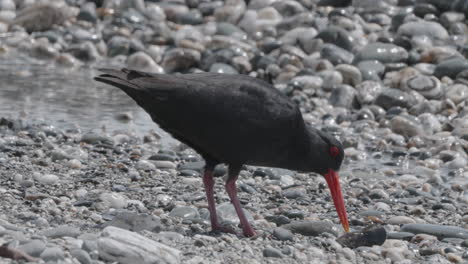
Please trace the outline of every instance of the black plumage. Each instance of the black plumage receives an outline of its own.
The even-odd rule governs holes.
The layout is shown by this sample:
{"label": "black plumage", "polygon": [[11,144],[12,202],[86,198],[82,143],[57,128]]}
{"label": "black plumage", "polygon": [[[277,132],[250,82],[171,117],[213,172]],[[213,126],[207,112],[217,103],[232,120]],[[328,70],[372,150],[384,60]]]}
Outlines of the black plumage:
{"label": "black plumage", "polygon": [[340,142],[333,137],[306,124],[298,107],[285,96],[268,83],[250,76],[212,73],[182,74],[173,75],[163,74],[153,74],[125,69],[121,70],[101,69],[102,74],[94,79],[118,87],[135,100],[151,117],[163,129],[201,154],[206,162],[204,181],[210,207],[213,229],[223,229],[217,223],[214,205],[212,200],[213,192],[212,168],[219,163],[229,164],[229,175],[226,188],[237,211],[246,235],[252,236],[254,232],[243,215],[240,205],[236,206],[235,183],[239,170],[243,164],[283,168],[308,172],[314,172],[326,175],[330,169],[337,172],[342,162],[344,153]]}

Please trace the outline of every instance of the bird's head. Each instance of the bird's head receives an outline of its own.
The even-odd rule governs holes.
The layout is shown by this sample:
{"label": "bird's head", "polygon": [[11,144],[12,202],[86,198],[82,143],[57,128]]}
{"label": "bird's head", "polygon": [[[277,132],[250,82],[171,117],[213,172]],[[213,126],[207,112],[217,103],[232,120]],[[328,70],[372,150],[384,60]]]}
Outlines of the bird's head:
{"label": "bird's head", "polygon": [[344,152],[342,144],[334,137],[328,134],[314,128],[309,128],[308,132],[309,136],[310,144],[308,152],[308,161],[311,167],[310,170],[320,174],[325,178],[331,193],[332,198],[341,223],[345,231],[349,233],[349,225],[345,206],[340,185],[338,172],[342,163],[344,156]]}

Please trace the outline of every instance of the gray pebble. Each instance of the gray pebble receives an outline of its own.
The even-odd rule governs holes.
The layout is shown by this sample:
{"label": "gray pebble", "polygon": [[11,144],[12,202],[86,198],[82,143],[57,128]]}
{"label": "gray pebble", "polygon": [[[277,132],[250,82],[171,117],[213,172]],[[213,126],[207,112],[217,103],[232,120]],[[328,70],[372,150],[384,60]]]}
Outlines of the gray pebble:
{"label": "gray pebble", "polygon": [[277,249],[272,247],[268,247],[263,250],[263,256],[265,257],[282,258],[283,256],[283,255],[280,250]]}
{"label": "gray pebble", "polygon": [[50,247],[48,248],[47,248],[41,253],[40,258],[47,262],[57,262],[61,261],[65,259],[65,254],[61,248],[57,247]]}
{"label": "gray pebble", "polygon": [[294,236],[290,230],[280,227],[273,229],[273,237],[281,241],[292,241],[294,238]]}
{"label": "gray pebble", "polygon": [[415,234],[426,234],[435,236],[440,239],[447,238],[455,238],[468,239],[468,230],[455,226],[444,225],[428,224],[407,224],[402,226],[401,231],[404,232],[409,232]]}

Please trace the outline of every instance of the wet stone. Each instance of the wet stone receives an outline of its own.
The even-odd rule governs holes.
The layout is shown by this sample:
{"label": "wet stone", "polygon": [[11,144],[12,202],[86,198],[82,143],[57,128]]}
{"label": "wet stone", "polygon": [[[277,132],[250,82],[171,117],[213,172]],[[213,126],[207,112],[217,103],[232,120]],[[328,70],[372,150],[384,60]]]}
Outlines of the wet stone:
{"label": "wet stone", "polygon": [[376,42],[378,43],[372,43],[364,47],[356,56],[354,62],[355,64],[361,61],[370,61],[374,60],[378,61],[383,64],[387,63],[404,62],[408,59],[408,52],[403,48],[393,44],[386,43],[382,43]]}
{"label": "wet stone", "polygon": [[375,101],[375,104],[385,109],[390,109],[391,107],[398,106],[407,108],[411,106],[411,97],[409,94],[399,90],[395,89],[384,89],[377,97]]}

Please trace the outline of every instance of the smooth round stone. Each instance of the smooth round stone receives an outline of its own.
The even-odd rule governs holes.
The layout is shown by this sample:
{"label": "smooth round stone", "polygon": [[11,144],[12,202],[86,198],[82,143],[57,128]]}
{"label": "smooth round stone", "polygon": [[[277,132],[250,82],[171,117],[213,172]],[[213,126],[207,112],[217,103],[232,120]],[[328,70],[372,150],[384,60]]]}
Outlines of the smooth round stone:
{"label": "smooth round stone", "polygon": [[340,85],[333,90],[331,95],[329,99],[330,104],[331,104],[336,107],[343,107],[348,109],[352,108],[355,99],[356,93],[356,91],[352,86],[348,85]]}
{"label": "smooth round stone", "polygon": [[389,197],[389,196],[384,190],[380,189],[374,189],[369,193],[369,197],[372,199],[388,199]]}
{"label": "smooth round stone", "polygon": [[277,249],[272,247],[268,247],[263,250],[263,256],[265,257],[282,258],[283,256],[283,255],[280,250]]}
{"label": "smooth round stone", "polygon": [[223,1],[209,1],[207,2],[201,2],[198,6],[199,11],[205,16],[212,16],[217,8],[223,7],[224,3]]}
{"label": "smooth round stone", "polygon": [[203,161],[195,161],[193,162],[187,162],[179,166],[179,170],[192,170],[197,171],[201,173],[203,170],[205,166],[205,162]]}
{"label": "smooth round stone", "polygon": [[458,22],[462,22],[465,18],[465,16],[463,13],[448,11],[450,12],[445,12],[441,14],[439,18],[440,19],[440,23],[445,27],[448,28],[451,27],[449,26]]}
{"label": "smooth round stone", "polygon": [[316,76],[311,76],[305,75],[303,76],[298,76],[293,78],[289,83],[294,87],[300,88],[302,90],[319,90],[323,83],[323,81],[320,77]]}
{"label": "smooth round stone", "polygon": [[446,97],[452,101],[456,104],[458,104],[468,99],[468,86],[464,84],[453,84],[455,85],[448,86],[446,89],[446,94],[445,92]]}
{"label": "smooth round stone", "polygon": [[289,188],[283,191],[283,196],[289,199],[296,199],[300,198],[305,197],[307,192],[306,192],[305,188],[301,187],[292,187],[294,188]]}
{"label": "smooth round stone", "polygon": [[466,59],[462,58],[451,58],[453,59],[448,59],[444,61],[443,61],[437,65],[434,71],[434,75],[438,78],[440,79],[445,76],[447,76],[451,78],[454,78],[461,72],[468,69],[468,62]]}
{"label": "smooth round stone", "polygon": [[198,210],[195,208],[187,206],[179,206],[181,207],[176,207],[170,211],[169,216],[174,217],[178,217],[184,219],[196,219],[200,217]]}
{"label": "smooth round stone", "polygon": [[156,169],[156,165],[150,161],[146,160],[140,160],[135,164],[135,168],[139,170],[150,171],[155,171]]}
{"label": "smooth round stone", "polygon": [[380,62],[376,60],[363,60],[365,61],[361,61],[356,65],[361,72],[362,76],[362,79],[365,80],[380,81],[385,71],[385,66]]}
{"label": "smooth round stone", "polygon": [[20,246],[19,245],[19,250],[23,251],[24,253],[28,254],[33,257],[39,257],[41,253],[45,250],[46,246],[44,242],[41,240],[34,239]]}
{"label": "smooth round stone", "polygon": [[174,48],[164,54],[163,63],[162,61],[162,66],[166,72],[171,73],[171,72],[184,71],[188,70],[191,67],[199,63],[201,56],[200,52],[193,50],[177,48]]}
{"label": "smooth round stone", "polygon": [[273,237],[281,241],[293,241],[294,237],[294,236],[290,230],[282,228],[283,227],[278,227],[273,230]]}
{"label": "smooth round stone", "polygon": [[40,258],[46,262],[55,262],[53,263],[62,262],[65,258],[65,254],[61,248],[59,247],[48,247],[41,253]]}
{"label": "smooth round stone", "polygon": [[343,83],[343,78],[340,72],[332,70],[323,70],[325,71],[320,71],[318,74],[323,81],[322,86],[321,86],[324,91],[329,92],[336,88],[338,86]]}
{"label": "smooth round stone", "polygon": [[305,12],[307,10],[300,3],[295,1],[290,0],[287,0],[283,1],[274,1],[272,5],[282,16],[288,17],[293,16],[297,14]]}
{"label": "smooth round stone", "polygon": [[135,53],[134,53],[128,57],[127,62],[127,67],[130,69],[147,72],[154,73],[162,73],[164,72],[163,68],[156,63],[149,55],[144,52],[140,51],[139,51]]}
{"label": "smooth round stone", "polygon": [[370,109],[366,108],[362,108],[357,114],[357,119],[360,120],[374,120],[375,118],[374,114],[373,113]]}
{"label": "smooth round stone", "polygon": [[25,28],[28,33],[36,32],[41,31],[46,31],[52,29],[54,25],[62,25],[67,19],[73,15],[74,11],[70,7],[66,5],[59,7],[58,6],[46,3],[39,3],[28,7],[18,12],[16,17],[13,22],[13,24],[21,26]]}
{"label": "smooth round stone", "polygon": [[81,20],[90,22],[92,23],[96,23],[98,19],[96,9],[96,4],[93,2],[87,2],[81,6],[80,11],[77,16],[77,20]]}
{"label": "smooth round stone", "polygon": [[361,105],[368,104],[372,103],[382,91],[383,89],[382,85],[378,82],[372,81],[363,81],[363,82],[357,85],[356,88],[356,98],[357,100]]}
{"label": "smooth round stone", "polygon": [[347,84],[352,86],[356,86],[358,84],[362,82],[362,75],[359,69],[354,66],[345,64],[340,64],[335,67],[335,70],[341,73],[343,78],[343,84]]}
{"label": "smooth round stone", "polygon": [[354,62],[355,64],[361,61],[372,60],[376,60],[383,64],[388,63],[406,62],[408,58],[408,52],[403,48],[394,44],[386,43],[382,43],[376,42],[378,43],[373,43],[369,44],[362,49],[356,56]]}
{"label": "smooth round stone", "polygon": [[415,75],[408,78],[403,81],[402,88],[406,90],[413,90],[421,94],[427,99],[438,99],[442,96],[443,92],[440,81],[436,77],[432,76],[420,75]]}
{"label": "smooth round stone", "polygon": [[70,46],[69,51],[74,57],[82,61],[87,62],[92,62],[97,60],[100,56],[95,44],[89,41],[85,41],[85,42],[75,45]]}
{"label": "smooth round stone", "polygon": [[409,94],[400,90],[391,88],[389,89],[384,89],[377,97],[375,101],[375,104],[387,110],[391,108],[391,107],[398,106],[402,107],[407,108],[411,106],[413,100]]}
{"label": "smooth round stone", "polygon": [[413,11],[416,16],[423,18],[429,14],[432,14],[438,16],[440,12],[439,11],[434,5],[427,3],[419,3],[414,6],[414,10]]}
{"label": "smooth round stone", "polygon": [[202,15],[200,11],[195,9],[193,9],[188,12],[184,13],[177,13],[174,20],[179,24],[185,25],[197,25],[203,23],[203,19]]}
{"label": "smooth round stone", "polygon": [[323,59],[326,59],[335,65],[342,64],[351,64],[354,58],[354,55],[350,52],[345,49],[344,49],[333,44],[324,44],[322,47],[320,54]]}
{"label": "smooth round stone", "polygon": [[253,1],[249,1],[248,5],[248,9],[258,10],[269,6],[275,1],[273,0],[251,0]]}
{"label": "smooth round stone", "polygon": [[417,222],[413,219],[409,217],[405,216],[396,216],[392,217],[386,221],[389,224],[395,225],[399,225],[415,223]]}
{"label": "smooth round stone", "polygon": [[232,23],[221,22],[216,24],[216,34],[224,35],[229,36],[235,33],[241,33],[245,34],[245,32],[235,25],[231,24]]}
{"label": "smooth round stone", "polygon": [[345,30],[337,26],[329,26],[329,27],[321,31],[317,34],[316,38],[322,39],[324,42],[331,43],[349,51],[352,51],[354,46],[354,40],[352,36]]}
{"label": "smooth round stone", "polygon": [[274,223],[278,226],[284,225],[285,224],[289,224],[291,222],[290,218],[287,217],[283,215],[271,215],[269,216],[265,216],[265,219],[270,222]]}
{"label": "smooth round stone", "polygon": [[229,0],[224,3],[224,6],[220,7],[215,10],[214,15],[217,21],[230,22],[228,23],[236,24],[238,21],[246,11],[246,5],[244,1],[242,0]]}
{"label": "smooth round stone", "polygon": [[444,238],[455,238],[468,239],[468,230],[455,226],[444,225],[428,224],[406,224],[401,227],[400,231],[405,232],[416,234],[426,234],[430,235],[435,236],[440,240]]}
{"label": "smooth round stone", "polygon": [[170,161],[156,160],[157,161],[153,161],[153,164],[157,167],[155,168],[166,169],[173,169],[177,168],[177,166],[174,162]]}
{"label": "smooth round stone", "polygon": [[117,36],[114,36],[109,40],[107,44],[108,50],[108,56],[112,56],[111,57],[119,55],[126,55],[129,53],[130,47],[130,41],[128,38],[116,35]]}
{"label": "smooth round stone", "polygon": [[158,5],[150,2],[146,2],[146,6],[144,10],[140,12],[148,19],[156,22],[158,21],[162,21],[166,20],[166,14],[165,14],[163,9]]}
{"label": "smooth round stone", "polygon": [[423,127],[409,116],[396,116],[391,119],[390,124],[391,128],[393,132],[404,136],[408,138],[415,136],[420,136],[425,134]]}
{"label": "smooth round stone", "polygon": [[425,21],[412,21],[404,24],[399,27],[397,31],[397,34],[409,37],[419,36],[423,35],[433,39],[446,40],[449,36],[447,30],[437,22]]}
{"label": "smooth round stone", "polygon": [[468,160],[467,162],[466,158],[460,157],[458,157],[453,160],[449,162],[446,163],[446,166],[448,169],[455,170],[464,168],[468,163]]}
{"label": "smooth round stone", "polygon": [[76,249],[71,249],[70,252],[71,256],[75,258],[82,264],[92,264],[93,262],[93,261],[88,253],[88,252],[85,251],[81,249],[75,248]]}
{"label": "smooth round stone", "polygon": [[209,71],[212,72],[216,73],[233,74],[238,74],[238,72],[235,68],[230,65],[223,63],[215,63],[213,64],[212,64]]}

